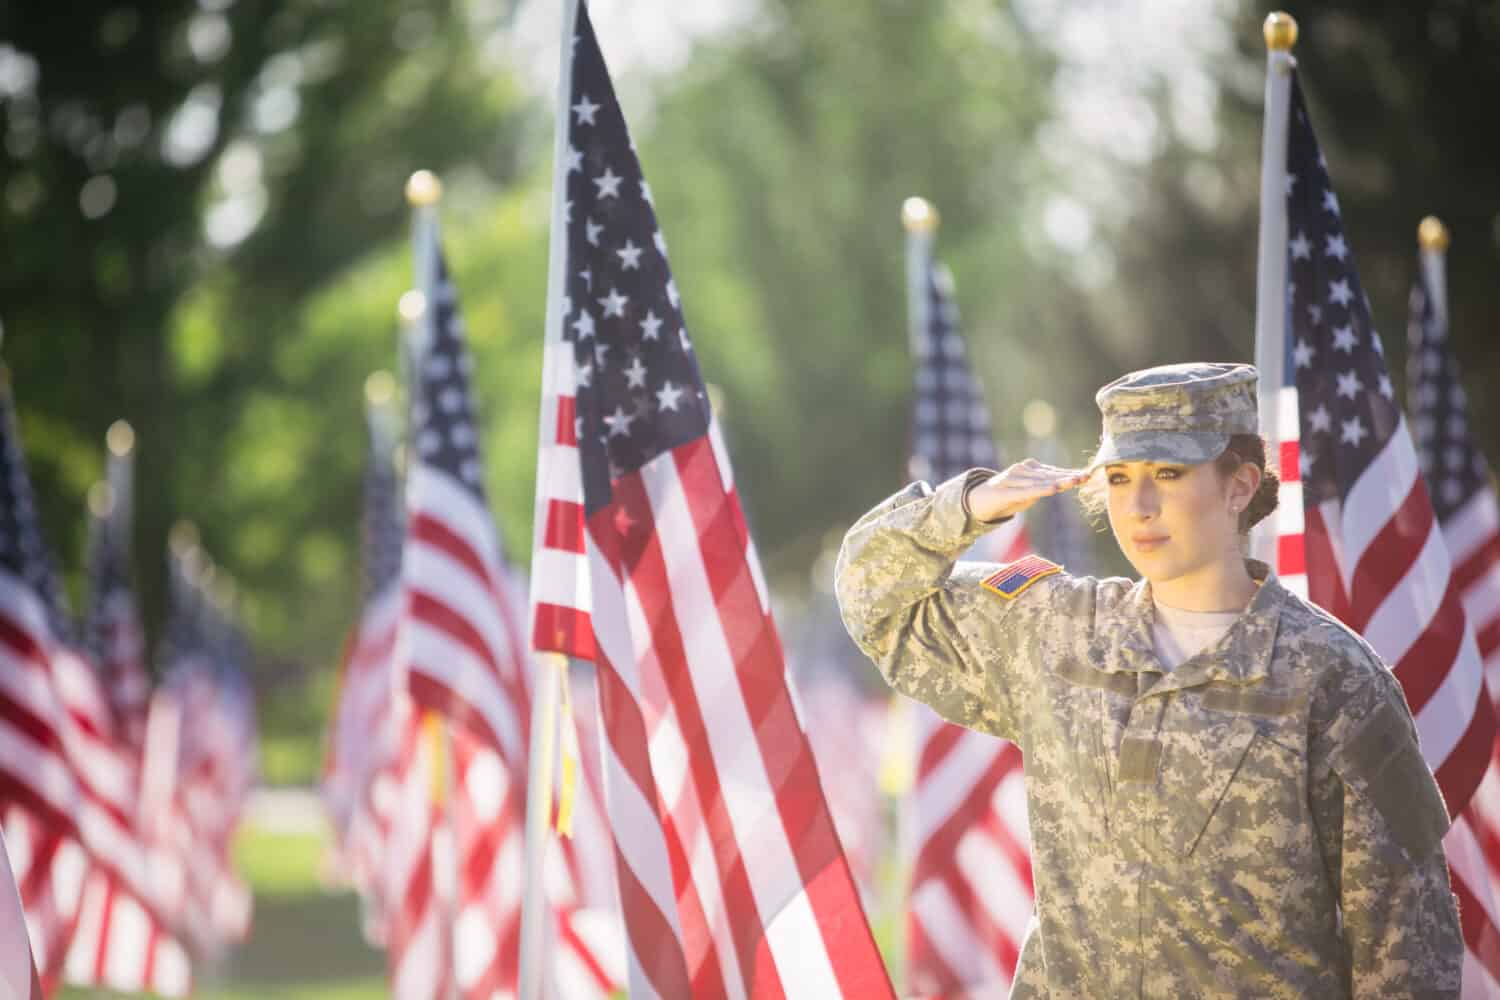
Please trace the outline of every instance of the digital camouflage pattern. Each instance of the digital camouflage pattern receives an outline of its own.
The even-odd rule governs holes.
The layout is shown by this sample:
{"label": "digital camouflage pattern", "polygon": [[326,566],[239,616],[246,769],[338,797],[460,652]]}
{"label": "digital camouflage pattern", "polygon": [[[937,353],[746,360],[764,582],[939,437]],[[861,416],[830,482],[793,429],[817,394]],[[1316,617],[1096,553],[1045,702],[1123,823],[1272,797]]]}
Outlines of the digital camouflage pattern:
{"label": "digital camouflage pattern", "polygon": [[1156,367],[1128,374],[1102,387],[1095,396],[1102,414],[1104,435],[1094,465],[1123,461],[1149,461],[1195,464],[1211,460],[1224,451],[1231,435],[1257,433],[1257,370],[1252,365],[1197,362]]}
{"label": "digital camouflage pattern", "polygon": [[1249,566],[1262,585],[1251,605],[1220,643],[1164,674],[1153,652],[1149,585],[1052,573],[1006,601],[979,585],[997,567],[955,561],[986,529],[963,511],[964,489],[992,474],[978,469],[937,488],[915,483],[866,515],[847,534],[837,566],[837,590],[846,627],[893,687],[962,725],[1015,741],[1024,753],[1038,919],[1022,950],[1012,998],[1221,997],[1458,997],[1464,947],[1441,844],[1449,820],[1396,680],[1363,641],[1323,612],[1283,589],[1262,563]]}

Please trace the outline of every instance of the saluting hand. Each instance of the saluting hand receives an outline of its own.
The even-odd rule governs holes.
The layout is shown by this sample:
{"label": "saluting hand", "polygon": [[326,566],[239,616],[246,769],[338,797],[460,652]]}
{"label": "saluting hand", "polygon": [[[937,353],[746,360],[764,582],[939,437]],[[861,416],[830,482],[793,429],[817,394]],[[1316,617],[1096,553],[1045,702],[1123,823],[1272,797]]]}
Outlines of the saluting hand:
{"label": "saluting hand", "polygon": [[967,496],[971,514],[978,520],[991,521],[1020,513],[1041,499],[1077,487],[1089,478],[1088,470],[1060,468],[1029,458],[1010,466],[972,489]]}

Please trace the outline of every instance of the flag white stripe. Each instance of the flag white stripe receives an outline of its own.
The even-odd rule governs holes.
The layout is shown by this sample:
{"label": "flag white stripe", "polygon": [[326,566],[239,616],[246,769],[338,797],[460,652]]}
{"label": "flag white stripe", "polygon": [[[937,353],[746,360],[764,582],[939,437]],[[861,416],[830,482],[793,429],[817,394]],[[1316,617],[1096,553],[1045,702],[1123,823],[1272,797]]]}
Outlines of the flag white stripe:
{"label": "flag white stripe", "polygon": [[507,754],[521,753],[520,725],[509,697],[494,697],[497,681],[489,666],[479,659],[468,646],[453,640],[447,631],[434,627],[414,617],[407,623],[403,637],[408,644],[403,660],[456,693],[465,703],[484,719]]}
{"label": "flag white stripe", "polygon": [[821,931],[808,903],[797,862],[784,833],[757,737],[733,671],[735,662],[712,593],[695,527],[679,478],[672,452],[644,465],[640,474],[652,507],[673,605],[682,634],[687,665],[705,725],[723,803],[744,862],[747,878],[782,980],[790,992],[816,997],[837,996],[840,990],[825,948],[821,947]]}
{"label": "flag white stripe", "polygon": [[1493,491],[1487,487],[1482,489],[1443,522],[1443,532],[1455,565],[1461,565],[1476,549],[1490,540],[1500,529],[1500,511]]}
{"label": "flag white stripe", "polygon": [[592,609],[588,555],[549,547],[539,547],[534,551],[531,576],[533,600],[538,603],[570,608],[589,613]]}
{"label": "flag white stripe", "polygon": [[1032,911],[1030,890],[1019,878],[1009,858],[987,833],[973,828],[962,837],[956,848],[956,860],[959,871],[971,885],[984,888],[977,895],[980,903],[991,919],[1013,941],[1020,942]]}
{"label": "flag white stripe", "polygon": [[927,880],[914,890],[911,901],[911,910],[923,927],[928,942],[944,963],[964,981],[985,983],[1002,981],[1006,978],[986,946],[974,935],[968,918],[955,904],[946,886],[940,880]]}
{"label": "flag white stripe", "polygon": [[1461,814],[1453,823],[1443,840],[1444,848],[1450,867],[1468,888],[1492,926],[1500,927],[1500,912],[1493,894],[1493,875],[1486,860],[1483,849],[1465,815]]}
{"label": "flag white stripe", "polygon": [[[997,748],[992,740],[987,743],[975,734],[966,731],[955,742],[938,766],[924,778],[920,779],[913,788],[916,844],[923,844],[948,821],[953,812],[969,795],[974,785],[994,763]],[[918,714],[931,711],[923,707]]]}
{"label": "flag white stripe", "polygon": [[[454,481],[445,473],[420,462],[414,464],[409,474],[407,493],[408,509],[411,516],[424,515],[445,524],[451,532],[466,541],[483,564],[491,580],[498,584],[501,579],[498,563],[500,548],[489,511],[479,503],[469,489]],[[410,578],[407,569],[403,564],[403,576]]]}
{"label": "flag white stripe", "polygon": [[1282,483],[1278,491],[1278,505],[1276,515],[1277,531],[1279,535],[1302,535],[1305,530],[1305,513],[1303,503],[1303,488],[1300,481]]}
{"label": "flag white stripe", "polygon": [[1401,579],[1384,596],[1362,631],[1363,636],[1388,664],[1396,665],[1417,641],[1437,612],[1447,591],[1450,574],[1447,551],[1435,523],[1429,531],[1417,556],[1406,569]]}
{"label": "flag white stripe", "polygon": [[404,559],[410,561],[411,573],[409,587],[413,592],[422,593],[450,609],[480,636],[500,675],[497,680],[511,680],[507,674],[519,670],[521,665],[511,662],[511,645],[501,618],[501,607],[487,580],[475,576],[465,564],[451,557],[442,549],[418,541],[405,547]]}
{"label": "flag white stripe", "polygon": [[[616,755],[613,744],[607,741],[604,753],[606,799],[611,829],[619,849],[621,859],[668,923],[676,940],[681,941],[681,930],[676,907],[676,896],[661,823],[652,805],[644,799],[639,789]],[[638,956],[630,949],[630,991],[633,996],[648,983]]]}
{"label": "flag white stripe", "polygon": [[1463,591],[1461,595],[1469,621],[1476,631],[1480,631],[1500,615],[1500,561],[1490,566]]}

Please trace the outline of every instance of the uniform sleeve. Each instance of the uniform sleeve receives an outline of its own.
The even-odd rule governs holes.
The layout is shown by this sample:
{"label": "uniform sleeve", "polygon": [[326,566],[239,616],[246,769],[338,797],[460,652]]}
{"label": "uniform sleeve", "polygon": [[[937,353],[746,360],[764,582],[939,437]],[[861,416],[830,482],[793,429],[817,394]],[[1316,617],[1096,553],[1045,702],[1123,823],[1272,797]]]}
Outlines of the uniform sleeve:
{"label": "uniform sleeve", "polygon": [[1015,613],[1017,606],[1042,600],[1026,594],[1012,601],[982,592],[980,566],[955,562],[981,535],[995,526],[972,519],[963,507],[965,487],[991,473],[978,469],[933,488],[918,482],[880,504],[856,523],[845,537],[836,569],[836,588],[843,620],[854,641],[872,659],[892,688],[928,705],[949,721],[1019,742],[1020,723],[1013,653],[1023,640],[1025,629],[994,627],[1024,617]]}
{"label": "uniform sleeve", "polygon": [[1457,910],[1441,840],[1450,823],[1436,780],[1423,759],[1408,706],[1394,677],[1378,662],[1324,686],[1315,700],[1310,748],[1310,797],[1327,871],[1341,903],[1343,930],[1354,996],[1459,997],[1464,949]]}

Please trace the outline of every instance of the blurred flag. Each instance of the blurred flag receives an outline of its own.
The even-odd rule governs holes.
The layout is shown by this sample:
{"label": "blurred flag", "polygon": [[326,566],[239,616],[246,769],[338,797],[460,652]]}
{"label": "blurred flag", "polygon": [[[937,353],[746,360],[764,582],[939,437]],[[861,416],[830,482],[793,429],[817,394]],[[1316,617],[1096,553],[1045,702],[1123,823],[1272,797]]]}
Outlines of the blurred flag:
{"label": "blurred flag", "polygon": [[[907,908],[907,990],[921,996],[1004,994],[1008,990],[1034,904],[1021,752],[1011,743],[945,722],[927,706],[914,704],[892,715],[913,735],[914,779],[902,802],[904,859],[911,872]],[[996,468],[999,464],[988,408],[967,360],[949,273],[931,254],[936,215],[925,202],[906,205],[910,286],[916,370],[909,470],[914,477],[940,483],[976,467]],[[1025,520],[1019,516],[985,535],[969,557],[1010,563],[1030,550]]]}
{"label": "blurred flag", "polygon": [[1284,68],[1291,75],[1284,174],[1272,174],[1262,189],[1285,192],[1288,280],[1284,309],[1272,317],[1270,351],[1284,351],[1284,380],[1270,437],[1279,442],[1283,488],[1276,526],[1278,574],[1365,637],[1394,670],[1413,712],[1423,749],[1456,822],[1445,841],[1470,951],[1465,969],[1466,989],[1480,989],[1475,977],[1500,978],[1500,950],[1494,949],[1488,873],[1464,812],[1490,760],[1496,726],[1483,681],[1481,662],[1407,428],[1396,402],[1382,350],[1341,224],[1339,205],[1315,137],[1293,67]]}
{"label": "blurred flag", "polygon": [[376,807],[372,797],[377,771],[394,742],[392,661],[401,596],[400,579],[404,524],[399,479],[395,463],[396,431],[393,409],[394,381],[387,373],[378,373],[367,381],[367,416],[369,443],[363,490],[361,612],[346,646],[330,718],[322,784],[323,797],[331,818],[340,865],[362,894],[366,894],[379,861],[378,842],[352,836],[356,813]]}
{"label": "blurred flag", "polygon": [[[1421,226],[1422,247],[1417,281],[1411,293],[1408,329],[1408,398],[1421,466],[1453,566],[1453,584],[1459,591],[1485,667],[1487,694],[1498,712],[1496,696],[1500,689],[1500,520],[1491,473],[1469,426],[1469,408],[1449,334],[1444,255],[1448,236],[1438,220],[1429,218]],[[1466,841],[1451,864],[1463,868],[1466,881],[1481,881],[1481,868],[1487,873],[1490,892],[1474,892],[1462,914],[1472,952],[1481,959],[1492,986],[1500,969],[1500,914],[1493,905],[1500,892],[1500,743],[1492,747],[1490,763],[1464,814],[1465,823],[1449,836]]]}
{"label": "blurred flag", "polygon": [[792,695],[766,592],[682,316],[650,198],[585,7],[578,3],[559,118],[561,151],[553,197],[566,200],[566,233],[556,233],[544,370],[543,449],[539,462],[537,545],[533,557],[533,641],[538,649],[594,659],[603,721],[605,779],[633,995],[892,996],[834,828]]}
{"label": "blurred flag", "polygon": [[42,1000],[43,994],[31,952],[27,929],[16,884],[4,838],[0,835],[0,986],[4,986],[4,996],[18,1000]]}
{"label": "blurred flag", "polygon": [[[968,363],[951,274],[947,268],[926,252],[924,283],[925,307],[917,314],[919,326],[913,337],[916,359],[914,405],[911,423],[911,454],[908,470],[910,477],[937,483],[977,467],[998,468],[1001,461],[994,440],[991,419],[981,388]],[[968,556],[983,560],[1009,563],[1031,551],[1024,516],[1017,516],[984,536]],[[930,244],[924,243],[922,250],[930,251]]]}
{"label": "blurred flag", "polygon": [[107,436],[108,453],[106,478],[90,494],[91,519],[88,560],[89,603],[85,624],[86,645],[101,675],[104,690],[118,732],[127,747],[138,754],[144,735],[151,685],[146,662],[145,640],[131,582],[130,542],[132,527],[131,493],[133,482],[134,438],[129,425],[121,421],[112,426]]}
{"label": "blurred flag", "polygon": [[523,810],[506,807],[526,768],[528,676],[511,577],[484,495],[482,465],[469,382],[471,366],[456,294],[440,247],[435,216],[419,214],[415,257],[427,304],[414,331],[411,426],[414,449],[407,482],[407,524],[402,563],[403,600],[396,645],[398,680],[417,705],[456,722],[448,779],[455,782],[439,836],[450,837],[458,898],[449,914],[449,933],[465,935],[455,982],[462,997],[514,990],[519,962],[519,921],[522,893],[521,866],[506,867],[522,853]]}
{"label": "blurred flag", "polygon": [[455,995],[453,939],[454,879],[457,864],[453,853],[452,834],[445,819],[445,789],[448,781],[441,722],[436,716],[419,711],[408,696],[398,693],[395,708],[399,740],[393,772],[392,805],[382,858],[385,939],[389,987],[394,1000],[446,1000]]}

